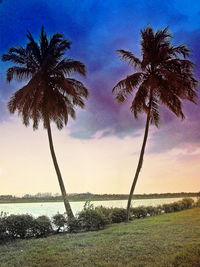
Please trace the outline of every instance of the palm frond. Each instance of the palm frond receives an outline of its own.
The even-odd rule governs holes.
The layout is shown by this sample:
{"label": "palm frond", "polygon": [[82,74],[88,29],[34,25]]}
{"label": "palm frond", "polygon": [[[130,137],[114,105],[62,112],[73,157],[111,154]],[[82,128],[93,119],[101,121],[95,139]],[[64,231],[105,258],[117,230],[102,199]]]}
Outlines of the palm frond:
{"label": "palm frond", "polygon": [[182,109],[182,104],[180,99],[179,96],[174,93],[173,86],[172,88],[170,83],[165,83],[163,80],[163,83],[160,83],[160,88],[159,93],[160,91],[160,96],[159,98],[161,103],[167,106],[177,117],[182,117],[180,118],[184,119],[184,115]]}
{"label": "palm frond", "polygon": [[4,54],[2,56],[2,61],[10,61],[14,63],[21,64],[19,65],[24,64],[26,63],[24,62],[26,62],[24,58],[15,54],[13,54],[9,52],[10,53]]}
{"label": "palm frond", "polygon": [[38,62],[36,63],[41,64],[41,56],[40,49],[37,43],[34,39],[29,31],[27,31],[27,38],[28,38],[30,42],[27,45],[27,49],[32,52],[34,59]]}
{"label": "palm frond", "polygon": [[85,106],[84,99],[85,97],[85,100],[88,96],[88,91],[86,87],[80,82],[74,79],[72,79],[66,78],[68,79],[63,79],[58,85],[58,89],[62,94],[63,96],[67,98],[69,102],[76,106],[78,106],[82,108]]}
{"label": "palm frond", "polygon": [[44,28],[43,25],[41,29],[40,40],[40,48],[41,60],[43,61],[46,56],[48,52],[48,45],[49,45],[46,33],[44,32]]}
{"label": "palm frond", "polygon": [[159,105],[158,100],[154,97],[152,97],[151,104],[151,110],[150,117],[151,117],[150,121],[151,123],[156,125],[157,128],[159,126],[160,118]]}
{"label": "palm frond", "polygon": [[87,98],[89,94],[88,90],[84,85],[84,84],[79,81],[75,80],[77,79],[67,78],[66,80],[68,84],[72,86],[75,90],[77,95],[80,95],[82,97]]}
{"label": "palm frond", "polygon": [[26,80],[30,79],[32,76],[32,71],[27,68],[26,68],[15,66],[8,68],[6,75],[7,73],[7,81],[9,82],[13,79],[15,79],[19,81],[21,81],[25,79]]}
{"label": "palm frond", "polygon": [[6,54],[3,54],[2,57],[2,61],[10,61],[14,63],[18,64],[24,67],[26,67],[30,69],[32,69],[32,73],[36,71],[37,68],[38,70],[38,64],[35,60],[31,54],[32,53],[28,50],[23,48],[19,46],[15,48],[13,48],[13,47],[8,50],[10,51]]}
{"label": "palm frond", "polygon": [[196,79],[194,79],[192,73],[189,71],[184,72],[184,70],[180,70],[177,74],[177,71],[173,72],[166,69],[160,69],[159,72],[162,75],[158,78],[161,86],[162,87],[168,86],[168,90],[171,90],[173,94],[177,95],[178,97],[182,99],[186,99],[194,103],[196,103],[198,98],[197,91],[197,86],[198,84]]}
{"label": "palm frond", "polygon": [[164,45],[162,44],[166,45],[166,43],[168,47],[169,43],[169,39],[172,38],[172,34],[168,32],[170,31],[169,30],[167,26],[166,28],[165,28],[162,30],[157,30],[157,32],[155,34],[155,42],[158,46],[160,45]]}
{"label": "palm frond", "polygon": [[144,73],[140,72],[139,72],[132,75],[128,76],[123,80],[122,80],[119,82],[117,84],[112,90],[112,92],[116,92],[117,94],[116,99],[119,101],[117,102],[123,103],[128,97],[132,92],[134,88],[135,88],[141,83],[144,78]]}
{"label": "palm frond", "polygon": [[141,62],[138,58],[134,56],[132,52],[127,51],[123,50],[117,50],[118,54],[119,53],[122,60],[128,61],[129,64],[136,68],[141,68]]}
{"label": "palm frond", "polygon": [[174,47],[172,45],[172,50],[171,54],[172,53],[176,56],[178,56],[180,54],[185,58],[190,56],[190,51],[191,53],[190,49],[188,49],[185,45],[182,45]]}
{"label": "palm frond", "polygon": [[147,113],[148,111],[149,110],[146,102],[148,97],[148,85],[147,81],[144,81],[139,87],[134,98],[132,102],[132,104],[130,108],[131,112],[133,112],[136,119],[138,118],[138,113],[144,112],[143,111]]}
{"label": "palm frond", "polygon": [[63,59],[55,66],[54,71],[59,73],[59,72],[65,75],[71,75],[75,73],[81,74],[81,75],[85,76],[86,72],[85,66],[82,62],[73,60],[71,59]]}
{"label": "palm frond", "polygon": [[67,49],[70,49],[71,42],[63,38],[65,37],[62,34],[58,33],[57,33],[55,34],[50,38],[49,45],[49,50],[51,51],[61,44],[63,45],[61,45],[62,47],[62,51]]}

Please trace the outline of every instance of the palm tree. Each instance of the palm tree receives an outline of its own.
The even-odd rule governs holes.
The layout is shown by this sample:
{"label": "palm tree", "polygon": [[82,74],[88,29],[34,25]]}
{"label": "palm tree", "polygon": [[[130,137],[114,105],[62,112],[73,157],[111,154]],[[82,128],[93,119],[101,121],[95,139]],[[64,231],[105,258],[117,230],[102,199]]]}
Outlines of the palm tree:
{"label": "palm tree", "polygon": [[194,77],[193,70],[193,63],[187,59],[190,51],[185,45],[173,46],[170,42],[172,35],[169,33],[168,28],[154,32],[150,25],[143,30],[141,32],[141,60],[128,51],[122,50],[118,50],[119,53],[122,59],[128,62],[132,67],[138,71],[129,76],[117,83],[113,90],[116,94],[116,98],[119,103],[123,103],[129,96],[132,96],[134,89],[136,89],[130,109],[136,119],[138,118],[138,113],[146,112],[146,121],[144,137],[139,159],[135,175],[130,192],[127,205],[127,222],[129,219],[129,214],[132,197],[142,165],[149,128],[150,123],[158,127],[160,120],[159,104],[163,104],[177,116],[184,119],[184,115],[182,109],[182,100],[186,99],[196,104],[197,95],[196,92],[197,86],[197,82]]}
{"label": "palm tree", "polygon": [[10,82],[13,78],[19,81],[28,80],[27,84],[17,91],[13,95],[8,103],[8,108],[11,113],[18,111],[18,114],[22,116],[24,126],[29,126],[30,119],[33,121],[33,130],[38,129],[39,123],[42,119],[44,128],[47,130],[51,154],[58,179],[66,211],[69,218],[73,218],[74,216],[71,208],[68,199],[63,181],[54,150],[50,123],[54,122],[60,131],[67,123],[69,114],[75,120],[75,106],[84,107],[84,100],[88,95],[88,91],[81,82],[68,77],[70,75],[74,73],[82,74],[84,77],[86,72],[84,64],[79,61],[64,58],[65,50],[70,48],[70,42],[66,40],[62,34],[58,33],[54,34],[51,38],[48,38],[42,26],[39,43],[36,42],[29,31],[27,33],[28,42],[25,48],[19,46],[10,48],[7,54],[2,55],[2,61],[10,61],[18,65],[7,69],[7,81]]}

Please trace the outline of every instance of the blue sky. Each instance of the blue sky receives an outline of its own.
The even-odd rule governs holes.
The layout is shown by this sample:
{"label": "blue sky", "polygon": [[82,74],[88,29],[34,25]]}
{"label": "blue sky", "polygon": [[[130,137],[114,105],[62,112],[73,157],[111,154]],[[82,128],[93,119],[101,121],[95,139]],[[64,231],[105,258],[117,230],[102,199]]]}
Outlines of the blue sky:
{"label": "blue sky", "polygon": [[[140,54],[140,30],[150,24],[155,30],[161,28],[168,26],[174,37],[173,42],[178,45],[184,43],[192,50],[192,60],[197,64],[196,71],[198,77],[199,61],[200,52],[198,48],[200,39],[200,4],[195,0],[191,5],[190,1],[128,1],[117,0],[103,1],[91,1],[87,0],[83,1],[57,1],[51,0],[47,1],[37,0],[28,1],[20,0],[4,0],[0,6],[1,13],[0,22],[0,53],[5,53],[10,46],[23,45],[26,43],[26,31],[30,30],[34,37],[38,39],[42,24],[49,36],[56,32],[61,32],[68,39],[72,42],[71,50],[65,55],[80,60],[85,63],[87,70],[87,78],[83,80],[90,92],[90,96],[86,108],[86,112],[78,112],[76,123],[72,123],[70,127],[71,135],[76,138],[90,139],[98,130],[105,131],[102,136],[113,134],[121,137],[134,134],[134,131],[143,127],[143,119],[140,121],[134,121],[128,109],[128,103],[121,107],[117,104],[111,91],[115,83],[131,72],[131,68],[119,59],[116,52],[117,49],[123,49],[133,51],[138,57]],[[14,83],[6,86],[4,74],[9,64],[0,63],[1,73],[1,101],[7,101],[11,93],[15,88],[21,86]],[[1,106],[2,117],[7,119],[4,102]],[[187,105],[186,110],[192,118],[191,110],[197,110],[189,105]],[[172,118],[173,122],[177,118]]]}

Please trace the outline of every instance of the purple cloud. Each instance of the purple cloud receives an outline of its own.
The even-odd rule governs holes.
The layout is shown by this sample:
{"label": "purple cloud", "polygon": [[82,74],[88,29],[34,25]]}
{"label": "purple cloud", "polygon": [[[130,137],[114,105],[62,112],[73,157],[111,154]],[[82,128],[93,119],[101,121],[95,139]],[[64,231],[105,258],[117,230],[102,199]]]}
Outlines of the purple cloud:
{"label": "purple cloud", "polygon": [[[80,2],[72,1],[37,0],[33,3],[26,3],[22,0],[15,1],[7,0],[0,5],[2,14],[0,28],[1,47],[0,52],[5,54],[10,46],[26,44],[26,32],[28,28],[34,37],[38,37],[43,24],[48,34],[61,31],[72,43],[71,50],[65,55],[84,62],[87,68],[87,78],[82,80],[89,90],[90,95],[84,112],[78,112],[76,121],[70,125],[70,134],[75,138],[91,139],[98,131],[102,132],[102,138],[112,134],[121,138],[128,135],[135,136],[140,128],[144,130],[145,116],[141,115],[136,122],[129,110],[130,102],[119,105],[111,91],[115,84],[133,71],[130,66],[120,60],[116,52],[117,48],[133,51],[135,55],[140,56],[140,32],[147,24],[151,24],[153,28],[158,29],[168,26],[174,34],[174,43],[178,45],[184,43],[191,48],[193,55],[192,59],[196,64],[196,77],[200,79],[200,51],[199,47],[200,39],[200,6],[190,5],[189,7],[184,3],[177,0],[172,3],[166,1],[152,0],[133,1],[129,0],[125,1],[84,1]],[[199,106],[185,104],[184,108],[187,118],[184,122],[180,122],[174,115],[162,108],[162,123],[158,132],[153,135],[154,145],[152,152],[159,152],[180,144],[184,142],[199,142]],[[19,85],[1,83],[1,113],[4,118],[9,117],[4,105],[12,93]],[[0,68],[3,76],[8,65],[0,62]]]}

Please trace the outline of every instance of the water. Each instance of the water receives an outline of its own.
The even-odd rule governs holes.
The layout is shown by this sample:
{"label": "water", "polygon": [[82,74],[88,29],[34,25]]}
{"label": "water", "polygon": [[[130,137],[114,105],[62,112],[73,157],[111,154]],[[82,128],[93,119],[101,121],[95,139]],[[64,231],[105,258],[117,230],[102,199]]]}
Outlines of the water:
{"label": "water", "polygon": [[[27,213],[32,215],[36,217],[42,215],[46,215],[50,217],[51,217],[57,213],[64,213],[65,211],[63,202],[49,202],[43,203],[45,202],[41,203],[18,203],[0,204],[0,212],[2,211],[7,213],[10,214],[25,214]],[[132,202],[132,206],[136,207],[141,205],[148,206],[156,206],[164,204],[170,203],[181,200],[181,198],[164,198],[162,199],[145,199],[135,200]],[[108,201],[94,201],[90,202],[96,207],[101,205],[105,207],[117,207],[126,208],[127,202],[127,200],[112,200]],[[75,214],[82,210],[85,203],[86,202],[70,202],[71,206],[74,213]]]}

